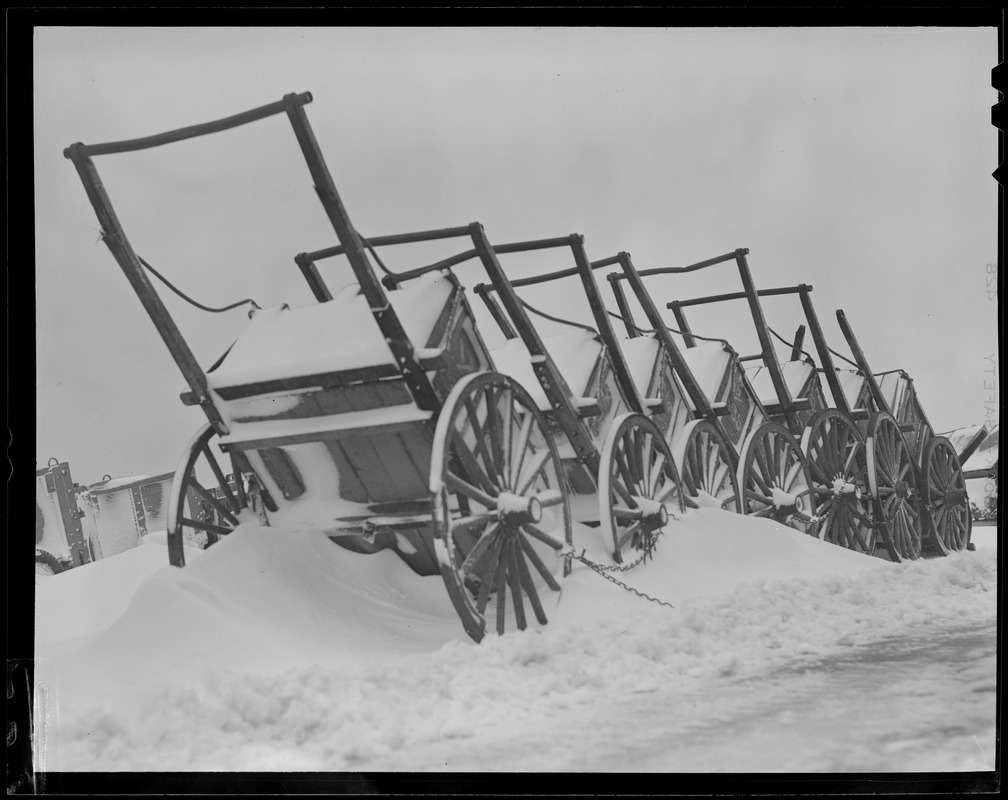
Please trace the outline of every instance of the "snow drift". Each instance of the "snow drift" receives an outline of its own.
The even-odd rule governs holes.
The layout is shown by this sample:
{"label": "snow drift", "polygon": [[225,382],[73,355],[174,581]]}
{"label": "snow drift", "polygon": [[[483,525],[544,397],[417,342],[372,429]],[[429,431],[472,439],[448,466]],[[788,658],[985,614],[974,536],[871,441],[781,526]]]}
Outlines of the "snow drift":
{"label": "snow drift", "polygon": [[[152,534],[134,551],[37,582],[38,759],[42,770],[229,770],[494,769],[494,765],[460,755],[459,742],[478,744],[554,724],[602,699],[617,706],[649,693],[701,691],[716,694],[721,683],[810,659],[824,659],[914,629],[987,623],[996,618],[996,551],[984,548],[930,561],[894,564],[844,550],[764,521],[704,509],[676,522],[660,541],[654,560],[616,576],[628,586],[618,586],[577,562],[558,599],[548,606],[549,626],[474,643],[464,634],[439,577],[417,577],[389,550],[362,556],[335,546],[320,533],[243,526],[210,550],[187,552],[187,568],[168,568],[163,535]],[[550,768],[565,769],[562,752]]]}

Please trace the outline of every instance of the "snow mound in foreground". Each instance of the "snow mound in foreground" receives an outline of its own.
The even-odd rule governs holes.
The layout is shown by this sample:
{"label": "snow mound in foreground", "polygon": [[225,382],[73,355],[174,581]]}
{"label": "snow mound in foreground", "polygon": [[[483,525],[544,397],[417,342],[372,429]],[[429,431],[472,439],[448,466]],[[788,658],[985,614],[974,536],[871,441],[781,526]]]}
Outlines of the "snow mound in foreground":
{"label": "snow mound in foreground", "polygon": [[[47,618],[39,618],[39,679],[47,686],[48,715],[62,726],[49,731],[48,770],[351,770],[373,760],[387,770],[403,748],[529,725],[594,702],[755,672],[803,658],[816,658],[943,620],[986,620],[996,608],[996,552],[983,551],[900,565],[858,555],[759,520],[704,511],[690,515],[661,539],[655,559],[618,577],[630,586],[675,606],[661,606],[605,580],[583,565],[576,565],[559,599],[546,607],[552,622],[543,629],[488,637],[478,646],[464,635],[439,578],[419,578],[390,552],[359,556],[334,545],[322,535],[245,526],[180,570],[162,566],[137,579],[141,563],[165,549],[152,539],[132,559],[108,560],[105,571],[81,567],[76,582],[43,581],[38,590],[50,605],[65,589],[106,614],[117,595],[122,613],[93,621],[96,633],[56,642],[46,634]],[[115,567],[132,577],[136,591],[116,589]],[[84,586],[87,570],[95,583]]]}

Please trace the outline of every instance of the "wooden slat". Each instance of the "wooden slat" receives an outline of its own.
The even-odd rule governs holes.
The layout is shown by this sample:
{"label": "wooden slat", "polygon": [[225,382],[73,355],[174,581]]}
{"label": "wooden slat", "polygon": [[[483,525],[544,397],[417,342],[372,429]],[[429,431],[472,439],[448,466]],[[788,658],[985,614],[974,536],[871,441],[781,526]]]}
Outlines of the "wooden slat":
{"label": "wooden slat", "polygon": [[[286,378],[215,388],[216,393],[224,400],[230,400],[294,390],[318,388],[324,389],[392,379],[403,379],[393,363],[389,363],[354,369],[289,377]],[[444,356],[418,360],[424,371],[435,371],[445,366]],[[198,405],[197,397],[190,389],[181,393],[180,397],[185,405]]]}
{"label": "wooden slat", "polygon": [[337,441],[355,438],[367,438],[389,433],[397,433],[407,431],[417,425],[424,424],[413,419],[401,422],[396,422],[362,426],[343,429],[336,429],[298,433],[244,440],[221,442],[221,449],[226,452],[241,452],[269,447],[278,447],[311,442]]}
{"label": "wooden slat", "polygon": [[335,440],[329,440],[324,443],[334,462],[339,475],[339,494],[343,499],[354,502],[365,503],[369,500],[365,486],[351,463],[349,455],[344,448],[347,443]]}

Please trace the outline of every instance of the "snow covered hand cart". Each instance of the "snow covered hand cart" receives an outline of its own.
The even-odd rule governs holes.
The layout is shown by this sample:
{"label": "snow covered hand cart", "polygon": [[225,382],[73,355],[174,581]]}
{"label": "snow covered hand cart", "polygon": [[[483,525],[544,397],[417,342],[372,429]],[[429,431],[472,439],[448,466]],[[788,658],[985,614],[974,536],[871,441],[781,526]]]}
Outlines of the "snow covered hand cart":
{"label": "snow covered hand cart", "polygon": [[[472,288],[483,299],[506,339],[503,346],[487,351],[490,367],[523,387],[542,415],[560,458],[564,481],[570,490],[573,519],[599,529],[614,562],[622,565],[628,552],[641,561],[648,556],[670,517],[683,510],[678,471],[664,436],[650,417],[663,411],[660,399],[640,396],[601,301],[581,235],[573,234],[563,237],[490,246],[494,256],[567,249],[576,266],[543,275],[512,281],[496,266],[488,271],[492,281]],[[579,276],[598,329],[539,312],[516,295],[515,287],[543,283],[570,276]],[[318,273],[317,260],[346,253],[342,246],[299,255],[296,259],[319,301],[332,297]],[[428,267],[382,278],[385,285],[393,288],[431,269],[445,270],[481,255],[478,248],[462,252]],[[532,321],[530,313],[567,326],[566,332],[544,336]],[[370,248],[402,243],[418,235],[369,238]],[[475,446],[489,457],[501,446],[493,437]],[[491,485],[499,479],[490,474]]]}
{"label": "snow covered hand cart", "polygon": [[[737,507],[743,513],[772,519],[806,533],[816,532],[818,504],[808,463],[796,437],[778,419],[811,407],[807,400],[782,403],[768,397],[754,383],[743,363],[760,356],[739,356],[726,340],[693,335],[688,328],[674,329],[666,325],[642,278],[655,275],[687,273],[734,260],[747,275],[746,250],[736,251],[684,267],[662,267],[637,270],[625,251],[607,262],[621,265],[622,271],[608,274],[629,339],[625,346],[650,353],[651,364],[664,365],[676,375],[685,391],[693,421],[679,432],[674,427],[668,431],[681,464],[689,463],[693,474],[719,476],[717,483],[708,483],[708,492],[726,492],[730,484],[738,498]],[[651,327],[646,329],[637,326],[622,285],[625,280],[630,286]],[[681,333],[688,347],[682,349],[670,334]]]}
{"label": "snow covered hand cart", "polygon": [[[135,140],[67,148],[101,224],[102,237],[132,285],[188,383],[182,402],[200,406],[208,419],[184,450],[173,480],[167,523],[170,563],[183,566],[186,532],[200,531],[215,539],[245,520],[266,517],[275,525],[320,529],[344,547],[363,552],[390,548],[420,575],[441,575],[467,634],[479,641],[489,626],[526,628],[528,608],[541,625],[548,621],[541,595],[558,591],[572,559],[572,516],[566,477],[575,462],[583,471],[571,483],[599,497],[599,519],[612,529],[616,558],[625,546],[647,552],[654,537],[682,501],[669,449],[627,384],[616,387],[628,412],[601,391],[594,398],[572,390],[531,324],[498,262],[499,253],[569,244],[580,267],[587,268],[580,236],[493,248],[480,225],[363,239],[352,226],[305,115],[306,93],[221,120]],[[332,297],[310,258],[298,257],[318,305],[254,309],[247,329],[214,365],[203,370],[162,302],[118,220],[91,157],[155,147],[243,125],[276,114],[288,115],[324,208],[358,283]],[[449,267],[474,257],[481,262],[521,338],[533,380],[521,382],[494,369],[494,361],[475,325],[466,296]],[[457,256],[379,280],[365,250],[380,264],[375,247],[457,238],[468,238],[473,246]],[[584,419],[602,415],[611,422],[605,443]],[[190,512],[193,495],[216,510],[215,521]],[[212,444],[231,459],[231,478],[224,474]],[[605,343],[590,337],[596,360]],[[490,599],[494,598],[495,619],[488,623]],[[537,385],[548,401],[532,395]]]}
{"label": "snow covered hand cart", "polygon": [[[762,346],[757,365],[748,370],[766,404],[800,442],[813,478],[820,522],[818,534],[823,539],[860,552],[875,554],[880,543],[892,560],[916,559],[923,554],[942,555],[968,547],[972,519],[959,455],[947,437],[936,436],[919,403],[911,379],[902,369],[873,374],[842,310],[837,312],[838,322],[855,358],[852,362],[829,347],[811,299],[812,286],[806,284],[757,290],[743,256],[738,261],[744,291],[668,302],[690,348],[695,342],[684,311],[686,307],[746,299]],[[801,348],[804,327],[800,328],[788,361],[781,362],[775,354],[771,334],[788,343],[767,324],[759,298],[797,294],[822,367]],[[829,406],[819,375],[824,376],[834,402]],[[837,369],[833,356],[848,362],[854,369]]]}

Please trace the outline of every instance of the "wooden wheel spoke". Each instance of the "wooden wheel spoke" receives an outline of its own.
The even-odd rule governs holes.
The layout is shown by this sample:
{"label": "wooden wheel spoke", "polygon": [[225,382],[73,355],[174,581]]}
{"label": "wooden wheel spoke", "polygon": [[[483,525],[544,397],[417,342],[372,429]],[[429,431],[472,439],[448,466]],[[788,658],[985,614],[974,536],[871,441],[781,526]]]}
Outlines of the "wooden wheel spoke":
{"label": "wooden wheel spoke", "polygon": [[794,487],[797,477],[803,473],[802,464],[799,460],[796,459],[787,471],[786,474],[782,472],[782,487],[785,491],[789,491]]}
{"label": "wooden wheel spoke", "polygon": [[911,469],[911,463],[908,461],[904,461],[901,465],[899,470],[898,477],[899,480],[905,480],[906,475]]}
{"label": "wooden wheel spoke", "polygon": [[636,509],[638,505],[630,490],[626,488],[617,476],[614,476],[610,482],[611,491],[622,501],[628,509]]}
{"label": "wooden wheel spoke", "polygon": [[516,461],[512,455],[511,462],[511,470],[509,476],[509,485],[513,487],[517,481],[522,467],[530,439],[530,435],[534,419],[532,414],[526,413],[523,418],[521,427],[519,431],[518,442],[515,448],[515,452],[518,457]]}
{"label": "wooden wheel spoke", "polygon": [[[471,546],[467,546],[460,569],[464,574],[473,572],[476,565],[494,539],[494,534],[499,526],[495,525],[484,532],[482,536],[475,537],[475,540]],[[461,533],[469,534],[471,529],[459,529],[454,523],[450,531],[454,541],[460,548],[464,537],[459,537]]]}
{"label": "wooden wheel spoke", "polygon": [[469,532],[474,528],[485,525],[489,522],[496,521],[497,517],[497,512],[490,512],[479,514],[462,517],[452,521],[451,529],[453,533],[459,531]]}
{"label": "wooden wheel spoke", "polygon": [[226,535],[230,533],[232,529],[207,522],[200,521],[185,517],[181,517],[179,522],[192,528],[222,535]]}
{"label": "wooden wheel spoke", "polygon": [[491,495],[496,494],[497,488],[493,484],[458,431],[453,430],[451,436],[453,451],[457,456],[470,481],[474,481],[482,491]]}
{"label": "wooden wheel spoke", "polygon": [[687,472],[694,481],[702,481],[704,474],[700,467],[698,459],[698,454],[695,447],[687,447],[685,455],[684,464]]}
{"label": "wooden wheel spoke", "polygon": [[[617,469],[618,475],[613,476],[615,485],[616,479],[622,480],[623,485],[630,493],[638,485],[638,481],[636,480],[628,463],[627,452],[627,448],[621,448],[618,452],[614,454],[613,462]],[[636,503],[628,501],[631,506],[635,507]]]}
{"label": "wooden wheel spoke", "polygon": [[520,480],[516,482],[514,493],[523,496],[529,489],[537,476],[549,461],[551,455],[550,450],[544,447],[536,453],[529,465],[522,474]]}
{"label": "wooden wheel spoke", "polygon": [[946,526],[945,524],[949,509],[942,504],[938,509],[933,518],[935,528],[941,533]]}
{"label": "wooden wheel spoke", "polygon": [[189,485],[205,500],[220,513],[224,516],[224,518],[234,526],[239,524],[238,519],[232,514],[231,510],[224,506],[210,491],[205,488],[196,480],[192,480]]}
{"label": "wooden wheel spoke", "polygon": [[[937,460],[943,477],[943,485],[950,485],[953,481],[951,459],[951,455],[947,452],[940,452],[939,456]],[[939,451],[944,451],[944,448],[939,448]]]}
{"label": "wooden wheel spoke", "polygon": [[231,491],[230,486],[208,444],[205,444],[202,450],[204,457],[209,464],[220,487],[230,504],[230,513],[237,513],[240,509],[238,502],[234,495]]}
{"label": "wooden wheel spoke", "polygon": [[518,539],[525,554],[540,575],[550,588],[555,591],[560,591],[560,586],[550,571],[548,570],[531,543],[523,536],[519,534]]}
{"label": "wooden wheel spoke", "polygon": [[506,585],[507,563],[506,541],[502,540],[502,544],[501,551],[498,558],[496,582],[496,621],[497,631],[499,635],[504,635],[506,627],[505,625],[506,605]]}
{"label": "wooden wheel spoke", "polygon": [[508,562],[507,572],[509,588],[511,593],[517,626],[519,630],[524,630],[527,626],[524,607],[523,594],[518,565],[517,546],[513,537],[509,537],[507,544]]}
{"label": "wooden wheel spoke", "polygon": [[650,469],[651,473],[647,485],[648,496],[654,497],[658,489],[659,484],[666,478],[666,458],[665,454],[660,452],[654,460],[650,460]]}
{"label": "wooden wheel spoke", "polygon": [[721,460],[721,445],[716,442],[706,441],[707,462],[705,463],[704,478],[708,486],[716,486],[718,468],[725,465]]}
{"label": "wooden wheel spoke", "polygon": [[642,522],[639,520],[635,520],[627,527],[621,530],[618,540],[619,546],[621,550],[631,539],[634,534],[642,528]]}
{"label": "wooden wheel spoke", "polygon": [[772,489],[773,485],[772,478],[768,479],[768,475],[764,473],[762,466],[757,460],[751,466],[749,474],[759,490],[768,495],[772,493]]}
{"label": "wooden wheel spoke", "polygon": [[772,509],[774,507],[774,503],[770,497],[757,494],[753,492],[747,492],[747,500],[755,500]]}
{"label": "wooden wheel spoke", "polygon": [[853,475],[852,468],[856,472],[863,472],[863,468],[858,468],[861,446],[855,440],[854,444],[850,448],[845,457],[842,473],[848,476]]}
{"label": "wooden wheel spoke", "polygon": [[720,497],[723,491],[727,490],[734,494],[734,487],[732,486],[730,465],[725,462],[721,462],[718,467],[714,475],[714,480],[709,484],[711,491],[708,492],[715,497]]}
{"label": "wooden wheel spoke", "polygon": [[867,542],[864,538],[862,534],[860,525],[856,521],[851,527],[851,532],[863,551],[868,552],[870,549]]}
{"label": "wooden wheel spoke", "polygon": [[500,553],[504,537],[500,536],[495,536],[491,544],[488,556],[491,569],[493,575],[488,574],[481,581],[476,605],[478,613],[483,617],[488,602],[490,593],[494,585],[497,581],[497,574],[501,568],[500,561]]}
{"label": "wooden wheel spoke", "polygon": [[656,488],[651,497],[658,502],[664,504],[681,492],[680,486],[676,484],[677,483],[670,479],[663,482],[660,488]]}
{"label": "wooden wheel spoke", "polygon": [[828,471],[824,468],[823,460],[810,453],[809,461],[808,461],[813,480],[817,483],[823,485],[828,485],[832,483],[830,475],[833,474],[832,470]]}
{"label": "wooden wheel spoke", "polygon": [[502,484],[506,484],[508,472],[505,460],[507,456],[504,446],[499,403],[501,397],[492,386],[488,386],[485,392],[485,401],[487,409],[487,427],[489,431],[493,467]]}
{"label": "wooden wheel spoke", "polygon": [[[466,398],[465,402],[475,432],[475,446],[484,466],[484,471],[491,484],[499,488],[499,479],[496,483],[493,479],[497,474],[496,464],[487,443],[488,436],[485,425],[479,421],[476,405],[471,398]],[[487,406],[487,417],[492,416],[491,409]]]}
{"label": "wooden wheel spoke", "polygon": [[[514,552],[519,574],[520,583],[532,606],[534,614],[539,624],[545,625],[548,621],[532,579],[523,552],[523,548],[516,544],[512,546]],[[524,541],[519,535],[519,540]]]}
{"label": "wooden wheel spoke", "polygon": [[761,472],[766,476],[773,476],[775,463],[770,442],[770,436],[765,435],[760,439],[762,459],[757,456],[761,468]]}
{"label": "wooden wheel spoke", "polygon": [[479,503],[488,509],[496,509],[496,502],[495,498],[489,495],[467,481],[451,472],[447,472],[445,479],[445,484],[450,491],[460,494]]}
{"label": "wooden wheel spoke", "polygon": [[501,446],[503,457],[504,469],[501,473],[505,489],[513,486],[514,478],[513,470],[514,466],[513,461],[514,452],[513,451],[515,427],[514,413],[515,413],[513,393],[508,389],[503,414],[503,440]]}
{"label": "wooden wheel spoke", "polygon": [[544,532],[534,525],[529,522],[521,526],[521,530],[527,534],[537,539],[558,552],[562,550],[565,546],[564,542],[558,540],[549,534]]}

